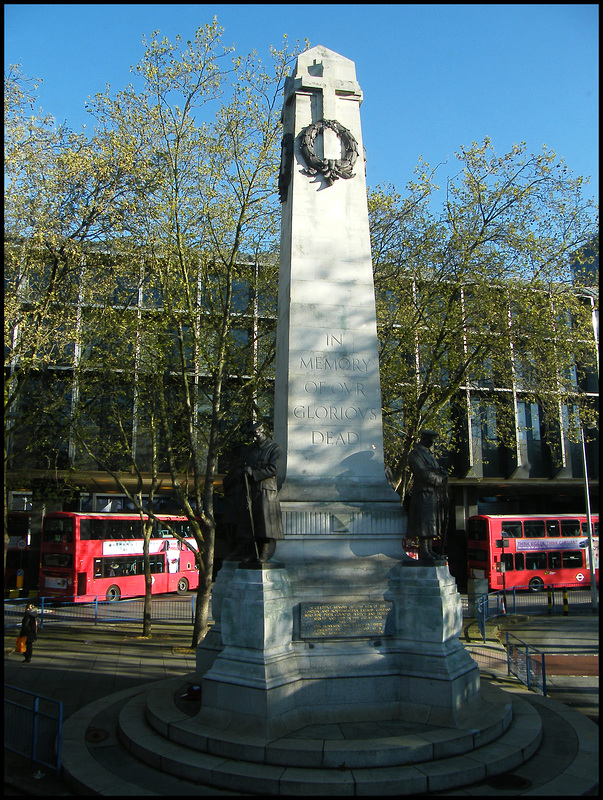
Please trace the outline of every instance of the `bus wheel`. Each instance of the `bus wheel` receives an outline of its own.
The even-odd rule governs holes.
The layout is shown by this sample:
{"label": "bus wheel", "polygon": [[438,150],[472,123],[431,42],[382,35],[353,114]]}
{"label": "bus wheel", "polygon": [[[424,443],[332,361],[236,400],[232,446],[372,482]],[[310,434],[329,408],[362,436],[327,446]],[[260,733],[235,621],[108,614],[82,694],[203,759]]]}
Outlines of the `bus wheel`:
{"label": "bus wheel", "polygon": [[544,587],[544,583],[542,579],[538,577],[533,577],[529,582],[529,590],[532,592],[540,592]]}
{"label": "bus wheel", "polygon": [[182,577],[178,581],[177,588],[177,592],[179,595],[183,595],[187,593],[189,589],[189,583],[187,579]]}
{"label": "bus wheel", "polygon": [[121,593],[119,587],[115,585],[111,585],[107,590],[106,595],[106,599],[109,601],[117,601],[121,598]]}

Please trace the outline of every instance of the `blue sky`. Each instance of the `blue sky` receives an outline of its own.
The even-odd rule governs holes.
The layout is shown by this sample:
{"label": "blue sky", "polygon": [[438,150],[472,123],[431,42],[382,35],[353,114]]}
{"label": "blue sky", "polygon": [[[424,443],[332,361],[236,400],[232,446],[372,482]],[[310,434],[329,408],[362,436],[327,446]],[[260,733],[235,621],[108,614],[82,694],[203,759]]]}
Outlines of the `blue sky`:
{"label": "blue sky", "polygon": [[354,61],[364,98],[361,110],[369,186],[389,181],[402,191],[420,157],[433,165],[449,162],[438,170],[440,184],[457,171],[454,154],[462,146],[489,136],[500,156],[516,142],[525,141],[530,152],[539,152],[544,144],[559,154],[575,175],[592,176],[584,194],[598,199],[598,4],[158,4],[5,4],[5,65],[20,62],[26,75],[43,79],[39,97],[41,108],[77,131],[91,121],[84,108],[87,97],[103,90],[108,82],[116,92],[132,80],[129,68],[143,56],[142,37],[157,29],[171,40],[178,34],[185,40],[215,15],[224,31],[223,43],[236,45],[239,54],[254,49],[267,60],[270,45],[280,46],[284,33],[292,43],[309,39],[311,45],[323,45]]}

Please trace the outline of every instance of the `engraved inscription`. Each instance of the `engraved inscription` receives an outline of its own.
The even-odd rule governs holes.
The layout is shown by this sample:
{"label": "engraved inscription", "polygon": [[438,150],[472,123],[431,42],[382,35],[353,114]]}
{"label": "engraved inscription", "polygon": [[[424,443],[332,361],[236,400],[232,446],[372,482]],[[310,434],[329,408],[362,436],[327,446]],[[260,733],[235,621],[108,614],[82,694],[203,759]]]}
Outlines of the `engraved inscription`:
{"label": "engraved inscription", "polygon": [[343,346],[343,334],[341,333],[336,334],[332,334],[326,333],[326,347],[339,347]]}
{"label": "engraved inscription", "polygon": [[375,371],[375,359],[354,352],[352,339],[343,331],[332,330],[324,333],[323,343],[324,351],[297,355],[297,372],[301,380],[299,387],[303,392],[296,405],[290,406],[289,413],[296,421],[303,422],[308,436],[308,443],[314,447],[337,446],[353,449],[360,443],[363,432],[374,430],[374,423],[379,421],[381,410],[376,404],[370,376]]}
{"label": "engraved inscription", "polygon": [[347,604],[339,603],[300,603],[300,639],[318,639],[383,636],[388,634],[387,619],[392,607],[391,602],[381,601]]}
{"label": "engraved inscription", "polygon": [[341,356],[337,357],[322,355],[324,356],[309,356],[306,358],[300,355],[300,370],[321,371],[338,371],[367,372],[370,364],[370,359],[358,357]]}

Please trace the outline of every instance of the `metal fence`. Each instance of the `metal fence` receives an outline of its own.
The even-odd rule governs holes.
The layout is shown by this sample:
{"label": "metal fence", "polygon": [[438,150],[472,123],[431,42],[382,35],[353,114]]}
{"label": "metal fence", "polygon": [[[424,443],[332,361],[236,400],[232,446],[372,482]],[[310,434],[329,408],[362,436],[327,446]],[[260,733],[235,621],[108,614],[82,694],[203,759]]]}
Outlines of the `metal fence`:
{"label": "metal fence", "polygon": [[506,645],[508,674],[513,674],[530,690],[538,692],[544,696],[547,696],[546,685],[546,677],[545,654],[541,651],[527,644],[512,634],[506,631]]}
{"label": "metal fence", "polygon": [[30,759],[33,764],[38,764],[56,770],[56,775],[60,776],[63,709],[62,702],[5,684],[4,689],[4,745],[6,749]]}
{"label": "metal fence", "polygon": [[488,614],[487,618],[504,614],[541,614],[545,613],[566,615],[576,612],[582,613],[592,609],[592,598],[590,586],[570,585],[566,586],[545,587],[542,591],[534,592],[526,588],[515,588],[504,591],[491,592],[487,595],[483,594],[468,594],[462,596],[463,617],[477,618],[480,598],[486,597],[490,598],[487,605]]}
{"label": "metal fence", "polygon": [[[37,607],[40,627],[53,622],[86,621],[93,624],[124,622],[143,622],[144,598],[123,599],[119,601],[108,601],[104,598],[96,598],[88,603],[65,602],[48,598],[4,600],[4,627],[20,626],[26,604],[32,603]],[[194,620],[196,595],[191,595],[186,597],[176,598],[153,597],[151,604],[151,620],[157,622],[183,623],[192,624]]]}

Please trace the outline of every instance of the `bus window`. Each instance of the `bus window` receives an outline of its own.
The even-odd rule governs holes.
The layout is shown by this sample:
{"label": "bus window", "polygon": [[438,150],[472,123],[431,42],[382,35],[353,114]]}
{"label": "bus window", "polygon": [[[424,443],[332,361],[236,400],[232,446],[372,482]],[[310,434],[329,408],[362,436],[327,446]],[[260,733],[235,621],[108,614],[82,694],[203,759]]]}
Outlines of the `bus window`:
{"label": "bus window", "polygon": [[549,569],[560,569],[562,565],[561,554],[560,552],[548,552],[548,565]]}
{"label": "bus window", "polygon": [[501,561],[505,567],[505,571],[512,571],[514,567],[512,566],[514,565],[513,558],[513,554],[509,553],[506,553],[501,556]]}
{"label": "bus window", "polygon": [[523,570],[525,569],[524,558],[524,554],[522,553],[515,553],[515,570],[518,571]]}
{"label": "bus window", "polygon": [[549,537],[559,537],[560,535],[559,520],[546,520],[546,535]]}
{"label": "bus window", "polygon": [[487,521],[482,519],[468,519],[468,539],[474,541],[487,541],[488,533]]}
{"label": "bus window", "polygon": [[533,553],[525,553],[525,564],[527,570],[533,570],[546,569],[546,552],[535,552]]}
{"label": "bus window", "polygon": [[543,538],[545,534],[545,526],[543,520],[534,521],[524,521],[524,533],[526,538]]}
{"label": "bus window", "polygon": [[120,537],[126,539],[137,539],[144,538],[144,528],[139,520],[133,521],[123,520],[119,530]]}
{"label": "bus window", "polygon": [[73,564],[73,558],[72,554],[56,553],[44,553],[42,557],[42,565],[46,567],[57,567],[70,568]]}
{"label": "bus window", "polygon": [[577,551],[564,551],[562,554],[563,566],[573,568],[583,568],[583,555],[582,551]]}
{"label": "bus window", "polygon": [[97,558],[95,559],[94,560],[94,578],[101,578],[102,576],[102,559],[98,558]]}
{"label": "bus window", "polygon": [[190,524],[187,522],[171,522],[171,525],[175,533],[185,538],[193,536]]}
{"label": "bus window", "polygon": [[101,540],[105,538],[104,531],[104,520],[100,519],[94,519],[90,521],[90,538],[94,540]]}
{"label": "bus window", "polygon": [[561,535],[565,537],[577,537],[581,535],[580,522],[576,518],[571,520],[561,520]]}
{"label": "bus window", "polygon": [[43,537],[43,541],[48,542],[59,542],[63,541],[68,542],[73,542],[73,520],[69,518],[57,518],[45,517],[43,525],[44,530]]}
{"label": "bus window", "polygon": [[[599,522],[592,522],[593,535],[598,537],[599,533]],[[581,526],[581,535],[586,536],[588,529],[587,522],[582,521]]]}
{"label": "bus window", "polygon": [[512,538],[522,538],[523,535],[522,530],[522,525],[521,521],[511,520],[513,521],[503,521],[501,528],[502,536]]}
{"label": "bus window", "polygon": [[486,563],[488,559],[486,550],[469,549],[467,554],[469,560],[477,561]]}

